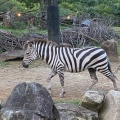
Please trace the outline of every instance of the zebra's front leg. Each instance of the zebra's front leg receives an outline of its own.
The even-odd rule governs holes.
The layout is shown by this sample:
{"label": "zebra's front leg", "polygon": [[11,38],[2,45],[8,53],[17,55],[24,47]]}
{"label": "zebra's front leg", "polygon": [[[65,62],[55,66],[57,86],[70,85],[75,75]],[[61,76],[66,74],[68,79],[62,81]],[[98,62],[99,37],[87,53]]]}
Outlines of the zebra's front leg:
{"label": "zebra's front leg", "polygon": [[51,78],[55,76],[57,73],[57,72],[52,70],[50,74],[49,75],[48,80],[47,78],[48,86],[49,87],[47,87],[50,94],[51,94],[51,81],[50,83]]}
{"label": "zebra's front leg", "polygon": [[65,92],[64,83],[64,73],[58,73],[60,79],[61,87],[62,85],[62,90],[60,94],[61,99],[63,97],[64,97]]}

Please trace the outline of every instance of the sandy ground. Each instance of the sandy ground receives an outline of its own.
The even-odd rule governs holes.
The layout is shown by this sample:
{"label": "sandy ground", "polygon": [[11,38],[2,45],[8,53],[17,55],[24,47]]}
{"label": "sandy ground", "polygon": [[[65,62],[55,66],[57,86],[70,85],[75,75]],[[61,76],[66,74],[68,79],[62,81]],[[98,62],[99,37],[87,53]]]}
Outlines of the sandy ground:
{"label": "sandy ground", "polygon": [[[2,101],[6,99],[10,94],[14,87],[19,83],[25,81],[31,81],[39,83],[46,87],[47,87],[47,78],[51,70],[50,70],[49,66],[48,66],[40,61],[39,62],[37,61],[30,66],[30,68],[26,69],[22,67],[21,62],[22,61],[11,61],[13,62],[9,62],[9,65],[5,67],[0,67],[0,101]],[[71,100],[72,99],[81,99],[81,97],[86,90],[87,90],[90,85],[92,81],[90,78],[88,71],[83,71],[85,72],[77,73],[70,73],[66,72],[65,75],[65,85],[66,93],[64,98],[63,99]],[[113,85],[111,81],[100,73],[97,72],[97,75],[99,80],[97,84],[93,87],[93,90],[97,90],[105,92],[105,93],[112,89],[113,89]],[[51,82],[52,84],[52,93],[51,95],[53,99],[60,99],[59,96],[59,94],[61,90],[61,88],[58,76],[57,74],[52,80]],[[120,66],[120,62],[112,62],[111,65],[114,73],[119,80],[117,80],[117,82],[119,90],[120,90],[120,70],[117,71],[119,72],[115,72],[118,67],[119,64]]]}

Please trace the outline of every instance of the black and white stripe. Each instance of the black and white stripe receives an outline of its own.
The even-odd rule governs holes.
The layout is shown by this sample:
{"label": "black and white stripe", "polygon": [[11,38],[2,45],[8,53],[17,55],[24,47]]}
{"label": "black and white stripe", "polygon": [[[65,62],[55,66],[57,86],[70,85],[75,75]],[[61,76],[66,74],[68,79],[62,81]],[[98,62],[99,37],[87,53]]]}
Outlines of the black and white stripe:
{"label": "black and white stripe", "polygon": [[28,67],[31,62],[37,58],[41,58],[41,59],[46,61],[46,63],[50,65],[52,70],[52,71],[48,79],[49,85],[49,89],[51,88],[50,81],[51,78],[57,74],[59,75],[60,80],[62,87],[62,91],[61,95],[63,96],[65,92],[64,89],[64,71],[73,72],[80,72],[86,70],[87,68],[89,72],[92,79],[94,80],[90,88],[91,89],[94,84],[98,81],[96,74],[96,71],[98,71],[104,75],[112,80],[114,86],[114,90],[115,88],[117,91],[117,87],[114,74],[112,73],[108,59],[108,58],[104,50],[100,48],[95,47],[91,48],[83,48],[85,49],[76,48],[60,47],[51,42],[44,40],[33,40],[35,41],[30,41],[25,44],[26,49],[27,47],[25,54],[24,53],[23,65],[24,67]]}

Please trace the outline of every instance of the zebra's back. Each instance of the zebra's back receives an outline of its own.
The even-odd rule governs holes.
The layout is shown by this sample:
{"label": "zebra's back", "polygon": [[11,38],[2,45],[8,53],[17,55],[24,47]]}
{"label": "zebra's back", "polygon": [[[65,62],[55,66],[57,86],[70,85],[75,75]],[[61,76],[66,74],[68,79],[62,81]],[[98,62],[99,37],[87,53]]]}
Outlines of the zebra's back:
{"label": "zebra's back", "polygon": [[104,50],[103,49],[94,47],[95,48],[86,48],[82,49],[76,48],[66,48],[62,47],[64,48],[61,47],[59,50],[58,55],[59,53],[59,59],[64,66],[66,71],[73,72],[78,72],[83,71],[88,68],[96,68],[94,69],[98,70],[100,69],[100,65],[102,65],[103,68],[103,64],[105,64],[104,66],[108,65],[108,61],[107,56]]}

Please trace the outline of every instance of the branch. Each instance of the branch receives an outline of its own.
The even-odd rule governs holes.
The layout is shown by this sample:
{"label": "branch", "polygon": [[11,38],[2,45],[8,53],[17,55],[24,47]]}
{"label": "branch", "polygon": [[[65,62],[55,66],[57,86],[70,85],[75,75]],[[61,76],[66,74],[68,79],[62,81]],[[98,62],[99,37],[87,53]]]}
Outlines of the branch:
{"label": "branch", "polygon": [[98,40],[95,39],[87,35],[80,34],[82,35],[98,43],[99,43]]}

